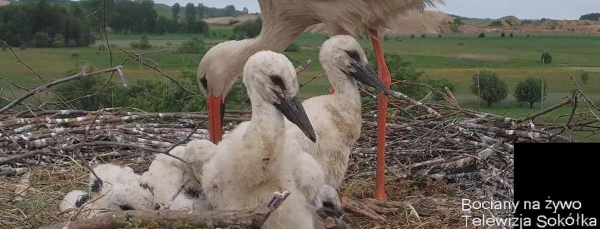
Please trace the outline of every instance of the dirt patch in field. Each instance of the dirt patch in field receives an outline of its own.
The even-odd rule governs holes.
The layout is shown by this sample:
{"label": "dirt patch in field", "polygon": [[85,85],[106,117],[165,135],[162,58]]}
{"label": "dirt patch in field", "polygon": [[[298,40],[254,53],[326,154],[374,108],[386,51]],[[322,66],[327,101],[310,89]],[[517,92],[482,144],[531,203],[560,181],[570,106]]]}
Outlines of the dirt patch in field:
{"label": "dirt patch in field", "polygon": [[256,14],[249,14],[247,15],[243,15],[235,17],[220,17],[203,19],[206,23],[210,24],[225,25],[241,23],[246,22],[244,21],[254,20],[260,17],[260,15]]}
{"label": "dirt patch in field", "polygon": [[504,55],[483,54],[472,54],[466,53],[464,54],[460,54],[455,56],[455,58],[460,59],[466,59],[482,61],[487,61],[504,62],[508,60],[508,59],[509,58]]}

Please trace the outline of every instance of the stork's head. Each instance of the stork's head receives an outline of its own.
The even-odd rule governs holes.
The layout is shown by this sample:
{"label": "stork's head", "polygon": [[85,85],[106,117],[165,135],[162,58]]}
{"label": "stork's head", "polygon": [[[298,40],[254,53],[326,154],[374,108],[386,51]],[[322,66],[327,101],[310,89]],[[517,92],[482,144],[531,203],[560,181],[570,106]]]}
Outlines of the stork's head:
{"label": "stork's head", "polygon": [[383,93],[383,94],[388,95],[388,91],[373,69],[369,65],[364,51],[356,39],[351,36],[345,35],[338,35],[329,39],[322,45],[319,58],[323,67],[326,72],[335,71],[341,71],[350,77],[362,83],[375,88]]}
{"label": "stork's head", "polygon": [[284,55],[269,51],[260,51],[249,58],[244,68],[244,73],[243,80],[254,108],[258,104],[266,103],[273,106],[278,110],[291,122],[298,126],[308,138],[315,142],[317,137],[299,98],[299,86],[296,75],[294,66]]}
{"label": "stork's head", "polygon": [[210,49],[203,57],[199,65],[197,73],[197,78],[201,89],[206,96],[209,114],[209,129],[211,141],[216,144],[221,140],[222,122],[225,109],[225,99],[227,94],[242,72],[244,65],[250,55],[248,48],[250,40],[243,40],[239,41],[228,41],[218,44]]}
{"label": "stork's head", "polygon": [[197,75],[198,80],[201,90],[207,95],[212,95],[216,97],[221,97],[225,98],[228,92],[241,74],[246,61],[251,54],[247,54],[243,55],[245,48],[251,40],[242,40],[240,41],[228,41],[220,43],[211,48],[204,56],[201,61],[198,68]]}

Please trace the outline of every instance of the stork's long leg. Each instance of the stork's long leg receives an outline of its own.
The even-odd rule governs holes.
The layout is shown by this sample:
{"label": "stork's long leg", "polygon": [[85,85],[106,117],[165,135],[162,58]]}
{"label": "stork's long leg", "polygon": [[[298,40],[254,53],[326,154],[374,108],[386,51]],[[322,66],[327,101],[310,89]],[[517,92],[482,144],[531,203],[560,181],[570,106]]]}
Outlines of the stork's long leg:
{"label": "stork's long leg", "polygon": [[[386,139],[385,141],[386,131],[386,122],[388,101],[388,97],[378,92],[378,117],[377,123],[378,127],[377,142],[377,157],[376,180],[375,194],[374,195],[378,200],[385,201],[387,200],[387,196],[385,192],[385,157]],[[378,69],[378,73],[382,82],[383,82],[387,89],[389,89],[391,82],[391,75],[386,64],[384,55],[378,35],[377,30],[370,30],[371,38],[376,58]]]}

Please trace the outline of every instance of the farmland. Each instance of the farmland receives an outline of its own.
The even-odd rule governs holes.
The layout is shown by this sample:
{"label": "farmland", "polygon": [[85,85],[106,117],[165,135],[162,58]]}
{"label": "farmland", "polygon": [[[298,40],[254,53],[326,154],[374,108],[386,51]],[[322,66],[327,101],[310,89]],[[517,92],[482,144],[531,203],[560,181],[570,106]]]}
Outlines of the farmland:
{"label": "farmland", "polygon": [[[474,73],[483,69],[494,71],[507,81],[509,90],[507,99],[489,108],[482,102],[482,110],[505,115],[516,117],[539,110],[539,103],[534,104],[535,109],[529,109],[526,104],[517,103],[512,95],[513,90],[518,82],[528,76],[544,77],[548,85],[548,95],[544,105],[554,104],[569,95],[574,86],[569,77],[573,76],[577,79],[581,71],[590,71],[590,80],[583,84],[578,81],[583,90],[596,102],[600,102],[600,38],[570,35],[536,34],[517,34],[512,38],[490,33],[484,38],[478,38],[476,34],[444,34],[441,39],[434,33],[422,39],[418,34],[415,39],[403,34],[398,41],[395,37],[391,37],[383,43],[387,53],[398,54],[412,63],[428,77],[447,79],[456,86],[454,93],[461,104],[477,109],[477,97],[471,93],[471,79]],[[63,78],[65,72],[73,67],[88,63],[98,69],[110,66],[110,53],[106,50],[99,51],[99,46],[106,44],[99,39],[94,45],[86,48],[28,48],[24,50],[15,49],[16,54],[26,63],[47,79]],[[152,35],[148,36],[153,49],[147,50],[136,50],[138,54],[147,53],[144,58],[155,60],[168,75],[177,76],[181,70],[195,71],[202,56],[198,54],[183,54],[172,52],[156,52],[160,50],[175,49],[182,42],[189,40],[196,35],[190,34],[177,34],[175,35]],[[296,65],[307,59],[313,59],[313,65],[301,74],[300,81],[305,82],[322,71],[318,61],[318,47],[328,37],[320,34],[304,33],[294,42],[302,47],[300,52],[286,53]],[[7,50],[0,52],[0,79],[7,79],[20,86],[33,87],[42,83],[29,70],[18,63],[11,53]],[[119,50],[133,51],[129,46],[130,42],[138,41],[141,35],[109,35],[114,65],[126,60],[126,54]],[[233,26],[213,25],[210,28],[211,37],[201,37],[209,47],[231,36]],[[124,64],[126,78],[131,81],[144,78],[160,78],[140,68],[139,63],[130,62]],[[304,98],[326,93],[328,85],[326,77],[319,77],[302,89]],[[553,62],[542,70],[542,66],[537,62],[543,50],[553,55]],[[361,38],[361,43],[366,50],[371,50],[370,41]],[[565,107],[554,113],[565,113],[569,108]],[[2,96],[13,97],[5,89]],[[552,114],[544,117],[550,122],[553,118]],[[3,80],[3,85],[6,89],[7,81]]]}

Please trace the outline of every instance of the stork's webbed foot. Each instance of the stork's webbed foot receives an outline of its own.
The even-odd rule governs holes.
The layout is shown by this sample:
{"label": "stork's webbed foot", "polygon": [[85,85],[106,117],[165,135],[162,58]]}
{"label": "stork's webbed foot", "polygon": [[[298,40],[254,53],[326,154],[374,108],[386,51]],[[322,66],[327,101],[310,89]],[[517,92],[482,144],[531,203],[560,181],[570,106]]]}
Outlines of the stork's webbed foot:
{"label": "stork's webbed foot", "polygon": [[352,199],[350,198],[342,197],[342,204],[344,211],[354,215],[359,215],[368,217],[375,220],[380,220],[384,221],[386,220],[383,214],[385,214],[397,211],[401,208],[407,207],[405,202],[395,201],[382,201],[375,199],[371,198],[367,198],[359,200]]}

